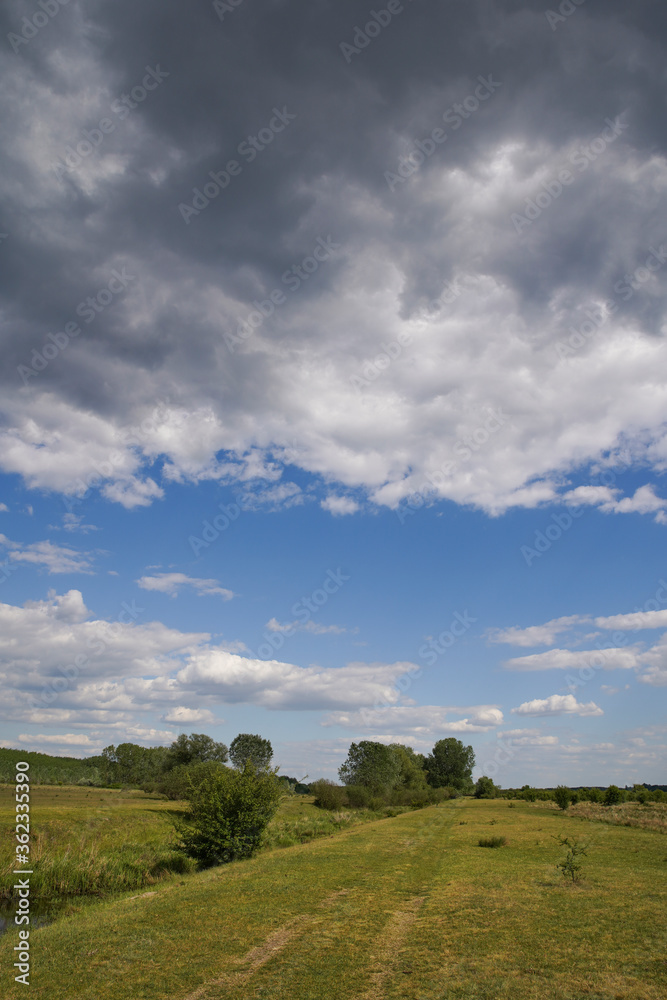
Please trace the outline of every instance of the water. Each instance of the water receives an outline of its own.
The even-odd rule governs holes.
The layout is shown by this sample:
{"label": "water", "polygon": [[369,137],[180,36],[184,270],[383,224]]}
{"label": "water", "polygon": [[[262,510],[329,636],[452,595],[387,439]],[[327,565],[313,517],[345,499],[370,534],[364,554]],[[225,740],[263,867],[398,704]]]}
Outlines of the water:
{"label": "water", "polygon": [[30,916],[30,924],[17,925],[14,920],[16,913],[16,907],[15,903],[0,902],[0,936],[7,932],[13,932],[18,933],[19,929],[33,930],[51,923],[55,920],[58,912],[58,906],[46,904],[42,906],[31,901]]}

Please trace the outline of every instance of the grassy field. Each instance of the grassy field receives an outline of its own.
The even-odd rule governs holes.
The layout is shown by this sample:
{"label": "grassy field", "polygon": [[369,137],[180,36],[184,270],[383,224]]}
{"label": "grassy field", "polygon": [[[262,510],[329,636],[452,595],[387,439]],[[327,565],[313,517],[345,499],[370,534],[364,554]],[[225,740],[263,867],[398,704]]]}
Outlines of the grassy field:
{"label": "grassy field", "polygon": [[[160,883],[150,892],[95,903],[32,932],[31,995],[40,1000],[219,1000],[226,998],[285,1000],[395,1000],[584,1000],[662,1000],[667,993],[667,842],[654,830],[604,824],[517,802],[457,800],[440,805],[361,825],[298,846],[266,850],[253,859]],[[559,834],[590,841],[581,884],[567,884],[554,867],[565,852],[553,838]],[[22,987],[12,985],[12,933],[0,942],[1,994],[9,999],[20,996]],[[505,837],[508,845],[494,849],[478,847],[480,838]]]}
{"label": "grassy field", "polygon": [[[89,896],[106,896],[114,893],[151,887],[168,878],[194,871],[197,865],[175,849],[177,837],[172,819],[188,807],[186,802],[170,802],[139,791],[72,787],[33,786],[31,798],[31,860],[35,873],[31,880],[31,894],[44,910],[55,900]],[[284,799],[265,833],[265,847],[287,847],[332,834],[357,823],[377,819],[381,814],[363,810],[332,813],[316,808],[311,797],[295,796]],[[14,785],[0,787],[0,900],[7,901],[14,881],[14,840],[11,833],[14,823]]]}

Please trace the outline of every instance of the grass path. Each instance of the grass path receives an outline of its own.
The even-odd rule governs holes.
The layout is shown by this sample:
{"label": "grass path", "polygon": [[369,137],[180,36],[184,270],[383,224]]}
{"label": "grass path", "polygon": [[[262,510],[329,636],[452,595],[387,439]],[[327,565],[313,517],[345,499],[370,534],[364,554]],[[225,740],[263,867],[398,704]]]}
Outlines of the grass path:
{"label": "grass path", "polygon": [[[523,806],[508,809],[508,803],[459,801],[352,828],[330,838],[276,851],[158,887],[155,893],[98,904],[30,934],[34,955],[30,994],[37,1000],[281,1000],[652,1000],[667,996],[667,893],[664,837],[650,831],[605,826]],[[563,853],[551,836],[559,832],[593,841],[582,886],[566,887],[553,867]],[[11,934],[0,944],[0,993],[9,999],[23,995],[19,986],[2,992],[9,977]],[[494,850],[476,847],[480,835],[507,835],[509,846]]]}

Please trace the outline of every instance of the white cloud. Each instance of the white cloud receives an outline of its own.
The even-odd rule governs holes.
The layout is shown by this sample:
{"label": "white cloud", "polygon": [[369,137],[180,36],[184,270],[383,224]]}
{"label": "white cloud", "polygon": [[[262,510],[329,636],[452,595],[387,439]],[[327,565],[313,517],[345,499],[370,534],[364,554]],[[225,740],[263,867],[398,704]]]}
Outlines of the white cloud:
{"label": "white cloud", "polygon": [[658,643],[646,651],[641,657],[642,665],[645,668],[638,678],[642,683],[657,687],[663,687],[667,686],[667,635],[664,635]]}
{"label": "white cloud", "polygon": [[137,582],[142,589],[162,592],[168,594],[172,597],[176,597],[182,586],[189,586],[196,590],[200,596],[220,596],[226,601],[234,597],[233,591],[221,587],[218,580],[212,579],[204,579],[189,577],[185,574],[177,572],[161,573],[151,576],[143,576]]}
{"label": "white cloud", "polygon": [[[380,708],[370,708],[359,711],[340,711],[329,713],[321,723],[325,726],[339,726],[358,732],[384,734],[386,740],[390,740],[389,734],[400,734],[422,739],[432,738],[440,733],[477,733],[486,732],[503,723],[503,716],[499,707],[494,705],[484,705],[464,707],[438,706],[391,705]],[[463,719],[451,719],[450,715],[464,715]]]}
{"label": "white cloud", "polygon": [[602,709],[593,702],[584,704],[578,703],[572,694],[566,695],[553,695],[545,699],[536,699],[522,704],[518,707],[511,710],[513,714],[527,716],[544,716],[568,714],[575,714],[581,716],[598,716],[604,714]]}
{"label": "white cloud", "polygon": [[636,668],[639,664],[639,650],[635,647],[588,650],[575,651],[560,649],[554,649],[541,653],[505,660],[504,667],[509,670],[518,671],[541,671],[555,669],[601,668],[607,670]]}
{"label": "white cloud", "polygon": [[20,734],[18,738],[22,746],[53,746],[95,750],[102,748],[99,740],[92,739],[87,734],[69,734],[56,735],[38,734]]}
{"label": "white cloud", "polygon": [[0,512],[7,512],[9,511],[9,507],[4,503],[0,503]]}
{"label": "white cloud", "polygon": [[353,514],[360,509],[360,504],[353,499],[345,496],[330,495],[321,501],[321,507],[335,516],[341,516]]}
{"label": "white cloud", "polygon": [[541,645],[548,645],[554,642],[559,634],[570,629],[574,625],[588,622],[590,619],[577,615],[572,615],[551,620],[543,625],[531,626],[525,628],[511,627],[500,630],[493,630],[488,637],[492,643],[505,643],[517,646],[531,647]]}
{"label": "white cloud", "polygon": [[617,498],[620,490],[602,486],[581,486],[562,495],[562,499],[569,505],[585,505],[598,506],[604,513],[638,513],[643,514],[656,513],[656,520],[660,523],[664,523],[667,519],[667,500],[656,496],[653,484],[647,484],[637,489],[632,497]]}
{"label": "white cloud", "polygon": [[309,620],[304,623],[299,621],[295,621],[288,623],[280,623],[274,616],[266,623],[265,627],[270,631],[285,634],[292,634],[296,631],[303,631],[318,635],[327,634],[341,634],[349,632],[358,633],[357,628],[351,630],[343,626],[334,624],[326,625]]}
{"label": "white cloud", "polygon": [[194,723],[201,723],[212,724],[216,721],[212,712],[208,710],[189,708],[181,706],[172,709],[162,716],[163,721],[185,726]]}
{"label": "white cloud", "polygon": [[562,495],[562,499],[569,505],[576,506],[582,505],[599,506],[605,504],[615,503],[619,490],[604,486],[583,485]]}
{"label": "white cloud", "polygon": [[48,540],[26,544],[14,542],[0,534],[0,544],[9,550],[9,559],[16,562],[23,562],[35,565],[46,569],[50,574],[79,572],[88,574],[92,573],[90,553],[82,553],[68,547],[57,545]]}
{"label": "white cloud", "polygon": [[409,670],[417,669],[413,663],[401,662],[391,664],[352,662],[338,668],[302,667],[275,660],[258,660],[244,657],[211,647],[191,654],[187,664],[175,676],[183,690],[204,693],[228,703],[250,702],[271,709],[350,709],[375,703],[378,699],[395,705],[403,700],[394,682]]}
{"label": "white cloud", "polygon": [[652,611],[642,611],[595,618],[594,622],[598,627],[610,630],[633,630],[660,628],[667,626],[667,609]]}
{"label": "white cloud", "polygon": [[81,592],[73,589],[62,595],[57,595],[54,589],[48,591],[47,601],[26,601],[24,605],[25,609],[35,609],[59,621],[70,623],[81,623],[91,616],[91,612],[86,608]]}
{"label": "white cloud", "polygon": [[496,732],[497,738],[507,744],[512,748],[519,747],[523,748],[530,747],[556,747],[559,743],[559,738],[554,735],[543,735],[539,729],[525,729],[501,731]]}

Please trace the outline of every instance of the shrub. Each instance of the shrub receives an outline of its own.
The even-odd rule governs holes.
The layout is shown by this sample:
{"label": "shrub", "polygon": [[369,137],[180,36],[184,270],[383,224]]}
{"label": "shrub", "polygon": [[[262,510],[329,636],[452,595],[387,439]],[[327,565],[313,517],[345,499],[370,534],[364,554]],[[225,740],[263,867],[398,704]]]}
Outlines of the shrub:
{"label": "shrub", "polygon": [[259,846],[264,829],[275,812],[282,792],[275,773],[271,771],[257,771],[251,760],[247,760],[242,770],[233,770],[222,765],[210,770],[200,784],[190,790],[190,810],[182,820],[176,822],[181,838],[180,848],[204,867],[225,863],[239,858],[250,857]]}
{"label": "shrub", "polygon": [[501,847],[507,845],[507,838],[500,836],[496,836],[492,837],[483,837],[478,840],[478,846],[482,847],[495,848]]}
{"label": "shrub", "polygon": [[610,785],[605,792],[604,801],[604,806],[612,806],[620,803],[622,799],[622,794],[620,789],[615,785]]}
{"label": "shrub", "polygon": [[570,839],[559,836],[554,838],[563,846],[569,849],[564,859],[557,863],[556,868],[561,871],[562,876],[566,879],[571,879],[572,882],[578,882],[581,878],[580,872],[583,867],[579,859],[587,854],[589,844],[582,844],[575,838]]}
{"label": "shrub", "polygon": [[321,779],[310,784],[310,793],[316,796],[315,805],[321,808],[333,811],[340,810],[345,803],[346,797],[346,790],[341,786],[327,779]]}
{"label": "shrub", "polygon": [[492,798],[496,797],[498,790],[490,777],[482,776],[476,782],[474,793],[475,798]]}
{"label": "shrub", "polygon": [[602,794],[600,789],[596,787],[592,787],[587,790],[586,794],[586,798],[591,802],[596,803],[600,803],[602,800]]}
{"label": "shrub", "polygon": [[563,785],[558,785],[554,792],[554,799],[557,804],[563,811],[567,809],[572,799],[572,793],[570,789]]}

